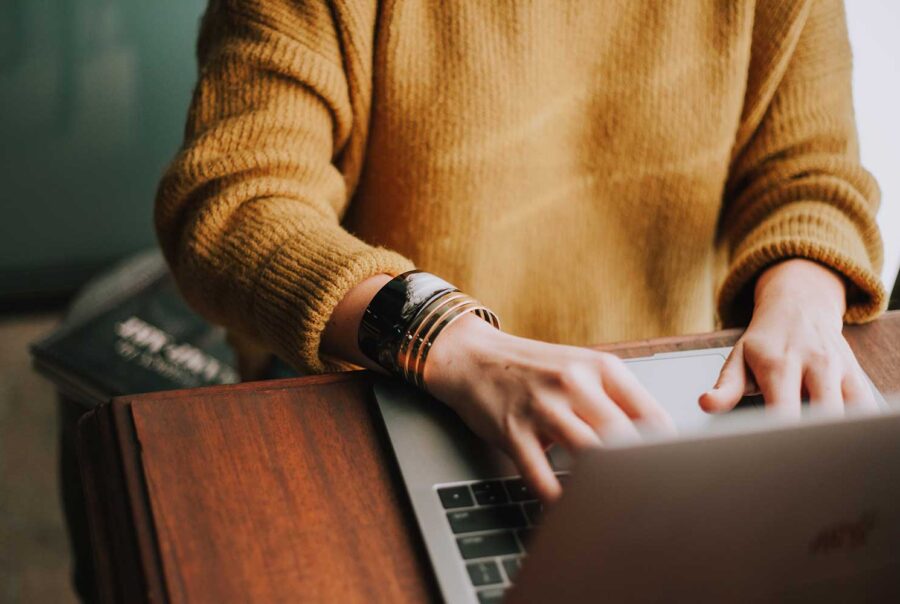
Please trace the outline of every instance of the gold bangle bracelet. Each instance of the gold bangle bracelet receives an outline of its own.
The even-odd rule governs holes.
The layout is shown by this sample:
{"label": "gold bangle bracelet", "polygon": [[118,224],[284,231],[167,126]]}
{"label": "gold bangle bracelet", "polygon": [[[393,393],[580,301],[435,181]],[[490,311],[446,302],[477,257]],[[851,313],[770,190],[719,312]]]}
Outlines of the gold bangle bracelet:
{"label": "gold bangle bracelet", "polygon": [[500,328],[499,318],[486,307],[471,297],[458,291],[451,291],[437,297],[418,313],[403,336],[402,342],[397,352],[395,363],[403,379],[425,390],[424,369],[429,352],[439,334],[457,319],[467,313],[472,312],[496,328]]}
{"label": "gold bangle bracelet", "polygon": [[[414,371],[414,378],[418,386],[424,390],[426,389],[424,378],[424,371],[428,355],[433,345],[440,333],[454,322],[469,312],[473,312],[481,316],[481,311],[491,312],[485,307],[480,305],[474,299],[464,307],[448,311],[434,327],[432,333],[426,337],[415,360]],[[487,321],[494,326],[494,321]],[[499,330],[499,322],[495,325]]]}
{"label": "gold bangle bracelet", "polygon": [[401,344],[397,352],[395,363],[401,375],[406,381],[410,381],[409,365],[412,356],[419,347],[422,330],[433,322],[435,314],[439,310],[455,300],[464,299],[469,297],[458,291],[450,291],[437,297],[424,307],[420,311],[413,319],[402,338]]}
{"label": "gold bangle bracelet", "polygon": [[467,304],[468,296],[457,293],[457,295],[449,296],[438,305],[429,313],[417,322],[416,335],[410,342],[403,359],[401,367],[402,374],[407,381],[415,382],[413,370],[413,365],[425,340],[426,335],[431,332],[431,328],[450,310],[459,305]]}
{"label": "gold bangle bracelet", "polygon": [[357,332],[357,343],[362,353],[389,373],[424,388],[424,366],[429,351],[439,333],[457,317],[471,311],[499,330],[499,320],[492,312],[472,298],[464,294],[451,284],[429,273],[419,270],[411,270],[394,277],[378,291],[366,307]]}
{"label": "gold bangle bracelet", "polygon": [[424,335],[419,340],[411,355],[412,369],[409,373],[413,383],[420,387],[424,387],[422,372],[425,368],[422,359],[422,355],[427,353],[437,336],[446,326],[448,320],[459,317],[463,314],[476,308],[477,302],[467,296],[465,300],[457,301],[452,305],[447,307],[439,314],[435,316],[433,321]]}

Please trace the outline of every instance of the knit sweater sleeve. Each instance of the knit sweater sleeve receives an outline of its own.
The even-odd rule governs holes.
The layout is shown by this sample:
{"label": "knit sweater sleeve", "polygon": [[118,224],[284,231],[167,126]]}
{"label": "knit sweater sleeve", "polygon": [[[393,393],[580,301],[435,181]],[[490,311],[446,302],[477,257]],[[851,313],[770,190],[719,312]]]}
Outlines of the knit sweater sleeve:
{"label": "knit sweater sleeve", "polygon": [[[848,292],[846,322],[863,322],[876,317],[886,306],[886,294],[878,276],[882,260],[882,245],[875,217],[880,195],[873,177],[860,166],[851,95],[851,56],[841,0],[787,3],[760,1],[753,35],[751,64],[742,123],[738,133],[730,177],[727,183],[719,236],[729,265],[717,299],[720,317],[725,325],[746,324],[752,308],[752,287],[758,274],[774,263],[792,257],[804,257],[831,267],[845,278]],[[790,35],[789,28],[802,28],[798,35]],[[792,49],[782,41],[798,40]]]}
{"label": "knit sweater sleeve", "polygon": [[340,221],[360,171],[365,143],[371,83],[371,37],[374,26],[374,8],[356,7],[337,9],[316,1],[272,0],[212,0],[202,23],[198,49],[200,73],[189,114],[183,147],[165,174],[157,192],[155,219],[159,241],[183,294],[203,315],[237,332],[254,336],[301,371],[319,372],[343,366],[320,355],[319,345],[327,320],[345,293],[365,278],[380,273],[396,274],[412,268],[412,262],[391,251],[370,246],[341,228]]}

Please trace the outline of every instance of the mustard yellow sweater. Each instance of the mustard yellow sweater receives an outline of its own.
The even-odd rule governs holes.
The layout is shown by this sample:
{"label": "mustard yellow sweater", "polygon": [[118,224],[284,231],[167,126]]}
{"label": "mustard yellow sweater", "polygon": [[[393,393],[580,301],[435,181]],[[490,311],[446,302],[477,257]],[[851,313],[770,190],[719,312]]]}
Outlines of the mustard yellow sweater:
{"label": "mustard yellow sweater", "polygon": [[884,308],[886,296],[878,277],[882,248],[875,221],[878,187],[859,163],[850,88],[851,60],[842,5],[838,0],[698,2],[646,0],[474,0],[443,2],[428,0],[213,0],[204,19],[198,49],[200,71],[182,149],[160,183],[155,221],[162,246],[185,296],[208,317],[259,340],[303,371],[320,371],[338,366],[319,356],[320,335],[335,305],[349,289],[368,276],[418,267],[441,276],[496,310],[508,332],[555,342],[586,344],[700,331],[748,320],[752,280],[767,266],[785,257],[808,257],[839,270],[849,282],[847,321],[868,321]]}

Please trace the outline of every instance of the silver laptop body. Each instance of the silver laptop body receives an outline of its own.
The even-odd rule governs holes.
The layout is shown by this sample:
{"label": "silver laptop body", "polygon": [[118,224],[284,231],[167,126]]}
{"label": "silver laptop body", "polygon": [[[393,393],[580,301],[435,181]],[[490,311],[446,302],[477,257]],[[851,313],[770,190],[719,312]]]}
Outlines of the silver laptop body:
{"label": "silver laptop body", "polygon": [[591,450],[577,460],[566,495],[547,513],[510,595],[510,602],[900,602],[900,409],[880,415],[851,417],[843,420],[808,419],[800,424],[775,426],[763,420],[740,434],[711,435],[634,447]]}
{"label": "silver laptop body", "polygon": [[[714,451],[714,458],[723,464],[740,462],[728,453],[731,442],[764,442],[769,431],[702,413],[696,398],[714,383],[730,349],[722,348],[661,354],[627,361],[631,370],[672,415],[681,434],[675,442],[596,451],[580,460],[576,473],[568,479],[562,500],[541,523],[542,529],[528,547],[528,560],[520,577],[534,594],[560,594],[554,579],[566,575],[567,585],[580,585],[584,590],[570,595],[592,601],[599,594],[629,592],[627,599],[642,600],[642,593],[631,591],[631,578],[621,572],[623,567],[643,574],[644,585],[665,585],[670,575],[655,579],[647,565],[681,560],[681,554],[669,548],[670,541],[635,527],[637,515],[620,522],[615,516],[630,505],[647,517],[664,519],[669,526],[688,527],[701,512],[719,520],[717,527],[741,527],[747,523],[739,514],[707,508],[706,497],[697,495],[724,471],[722,467],[698,464],[692,450]],[[450,603],[498,601],[511,584],[526,549],[525,537],[535,523],[528,507],[537,504],[504,499],[501,507],[527,519],[528,529],[478,532],[473,520],[482,502],[475,486],[503,482],[511,495],[517,470],[505,456],[482,442],[443,404],[399,382],[383,380],[375,385],[376,398],[444,599]],[[812,476],[810,484],[840,483],[840,476],[827,465],[805,466],[805,471],[786,460],[771,473],[748,474],[746,489],[756,494],[757,518],[763,524],[785,518],[783,529],[807,546],[809,527],[804,524],[792,532],[792,515],[771,512],[788,508],[795,517],[799,501],[817,505],[821,494],[796,489],[795,475]],[[718,553],[711,564],[729,568],[730,573],[758,585],[780,585],[777,573],[769,575],[747,561],[738,550],[732,559],[721,554],[723,549],[745,548],[749,532],[734,530],[714,535],[704,533],[700,551]],[[865,491],[853,496],[838,487],[820,512],[822,518],[839,518],[856,503],[849,522],[867,510],[858,511],[859,498],[875,498],[886,506],[885,496],[900,510],[900,486],[887,493]],[[621,552],[615,574],[603,574],[603,582],[590,580],[601,573],[582,557],[605,543],[615,543]],[[656,475],[670,477],[664,489],[652,482],[632,479],[619,484],[635,459],[656,469]],[[854,447],[857,454],[845,457],[859,476],[870,476],[862,471],[870,460],[861,441]],[[608,511],[590,502],[598,492],[615,493],[615,506]],[[549,453],[555,469],[567,473],[572,461],[555,448]],[[509,549],[471,553],[501,535]],[[447,503],[443,495],[463,488],[470,503]],[[886,509],[877,521],[896,530],[898,518]],[[762,544],[753,553],[788,546],[787,538]],[[554,554],[563,549],[568,552],[566,573],[562,573]],[[816,437],[807,437],[803,451],[818,451]],[[900,425],[891,424],[896,442],[900,448]],[[887,538],[900,550],[897,532]],[[685,588],[694,600],[704,596],[689,589]],[[792,559],[788,553],[779,551],[775,556]],[[808,434],[827,428],[816,424]],[[648,601],[660,600],[651,589]],[[510,508],[524,506],[524,515]],[[620,531],[609,536],[610,525]],[[671,506],[673,496],[682,507]],[[596,521],[601,514],[608,522]],[[573,530],[579,537],[570,541]],[[900,450],[893,459],[900,461]],[[900,463],[891,464],[896,472]]]}

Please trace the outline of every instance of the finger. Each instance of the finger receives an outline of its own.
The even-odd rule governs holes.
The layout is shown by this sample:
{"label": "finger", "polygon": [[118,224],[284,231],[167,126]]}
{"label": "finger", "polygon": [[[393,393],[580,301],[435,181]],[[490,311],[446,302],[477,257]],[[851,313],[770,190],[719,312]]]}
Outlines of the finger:
{"label": "finger", "polygon": [[779,360],[769,359],[750,366],[764,399],[767,411],[781,414],[787,417],[799,417],[801,410],[801,368],[799,363],[786,358]]}
{"label": "finger", "polygon": [[811,406],[831,414],[842,415],[844,407],[843,403],[842,382],[843,374],[834,363],[828,363],[824,365],[812,366],[807,369],[803,377],[803,383],[808,393]]}
{"label": "finger", "polygon": [[558,443],[571,453],[576,453],[590,447],[600,446],[602,443],[596,432],[565,403],[561,402],[557,404],[542,404],[538,413],[539,429],[547,434],[554,442]]}
{"label": "finger", "polygon": [[594,431],[605,444],[633,442],[640,439],[640,435],[629,417],[603,390],[599,389],[573,402],[575,411]]}
{"label": "finger", "polygon": [[603,375],[603,386],[609,399],[630,419],[641,421],[654,428],[669,433],[676,433],[675,424],[669,413],[662,406],[650,393],[624,363],[620,361],[613,367],[608,368]]}
{"label": "finger", "polygon": [[528,430],[523,430],[510,439],[509,452],[520,471],[526,483],[537,495],[542,501],[550,503],[558,499],[561,493],[561,487],[536,434]]}
{"label": "finger", "polygon": [[739,341],[732,349],[721,370],[717,381],[713,388],[699,397],[699,404],[703,410],[712,413],[718,413],[728,411],[734,408],[748,390],[748,375],[743,352],[744,348],[743,341]]}
{"label": "finger", "polygon": [[860,368],[855,368],[844,376],[841,385],[843,399],[847,407],[864,411],[875,410],[879,408],[867,379],[864,377]]}

